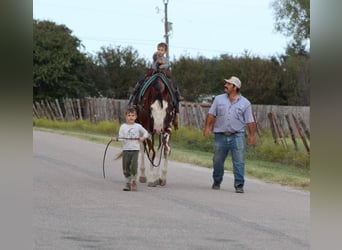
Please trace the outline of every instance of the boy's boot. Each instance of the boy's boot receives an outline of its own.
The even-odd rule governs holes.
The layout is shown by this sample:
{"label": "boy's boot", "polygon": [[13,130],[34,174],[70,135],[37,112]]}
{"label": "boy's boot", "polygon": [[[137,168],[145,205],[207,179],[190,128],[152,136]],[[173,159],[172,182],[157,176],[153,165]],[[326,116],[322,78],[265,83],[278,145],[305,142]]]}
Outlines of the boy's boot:
{"label": "boy's boot", "polygon": [[137,189],[137,187],[136,180],[133,180],[131,185],[131,189],[132,191],[136,191]]}
{"label": "boy's boot", "polygon": [[127,182],[123,189],[123,191],[131,191],[131,183]]}

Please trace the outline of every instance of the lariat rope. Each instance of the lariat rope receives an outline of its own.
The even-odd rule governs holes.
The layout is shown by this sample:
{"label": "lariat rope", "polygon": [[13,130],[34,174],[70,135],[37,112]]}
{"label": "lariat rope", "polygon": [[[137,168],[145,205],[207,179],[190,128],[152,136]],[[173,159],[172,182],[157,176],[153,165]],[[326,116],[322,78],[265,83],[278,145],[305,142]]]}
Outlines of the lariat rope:
{"label": "lariat rope", "polygon": [[[153,159],[151,159],[149,155],[145,143],[144,146],[144,152],[146,152],[147,157],[150,163],[155,167],[159,167],[160,163],[161,163],[161,159],[163,147],[163,144],[161,139],[160,137],[161,144],[159,148],[160,148],[160,156],[159,161],[157,165],[154,164]],[[110,139],[110,140],[107,144],[104,152],[103,161],[103,169],[102,167],[103,173],[103,177],[105,180],[105,159],[107,151],[109,146],[112,141],[112,139]],[[121,140],[139,140],[139,138],[131,138],[119,137],[116,139]],[[162,136],[162,135],[163,134],[159,135]]]}

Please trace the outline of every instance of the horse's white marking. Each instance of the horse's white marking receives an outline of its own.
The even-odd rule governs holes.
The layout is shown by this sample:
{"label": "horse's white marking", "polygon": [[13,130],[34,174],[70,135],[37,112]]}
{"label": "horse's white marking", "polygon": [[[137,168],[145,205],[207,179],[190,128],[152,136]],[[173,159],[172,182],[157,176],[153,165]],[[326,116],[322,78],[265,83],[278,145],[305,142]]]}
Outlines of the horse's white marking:
{"label": "horse's white marking", "polygon": [[157,100],[155,100],[153,104],[151,106],[151,116],[153,117],[154,123],[154,128],[156,133],[159,134],[162,132],[164,120],[166,115],[166,110],[168,106],[168,104],[165,100],[161,101],[163,102],[163,107],[161,107],[160,102]]}

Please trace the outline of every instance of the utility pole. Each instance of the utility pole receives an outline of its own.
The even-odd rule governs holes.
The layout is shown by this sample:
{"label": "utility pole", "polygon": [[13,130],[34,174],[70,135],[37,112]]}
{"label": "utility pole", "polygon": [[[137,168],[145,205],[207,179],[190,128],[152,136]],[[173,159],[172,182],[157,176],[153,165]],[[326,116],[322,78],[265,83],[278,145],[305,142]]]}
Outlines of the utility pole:
{"label": "utility pole", "polygon": [[166,57],[169,58],[169,52],[170,48],[169,43],[169,26],[167,12],[167,8],[168,0],[163,0],[164,4],[164,10],[165,14],[164,23],[165,36],[164,34],[165,39],[165,43],[168,45],[168,49],[166,53]]}

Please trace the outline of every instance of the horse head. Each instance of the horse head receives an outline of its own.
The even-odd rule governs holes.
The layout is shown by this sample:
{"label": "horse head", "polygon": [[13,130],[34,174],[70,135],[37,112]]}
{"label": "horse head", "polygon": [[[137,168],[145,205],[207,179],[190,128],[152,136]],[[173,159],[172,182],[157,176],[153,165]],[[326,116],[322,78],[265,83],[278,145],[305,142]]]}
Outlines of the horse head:
{"label": "horse head", "polygon": [[153,118],[153,125],[154,131],[155,133],[160,134],[164,131],[164,121],[166,117],[167,113],[168,103],[164,100],[160,100],[156,99],[151,105],[150,107],[151,111],[151,118]]}

